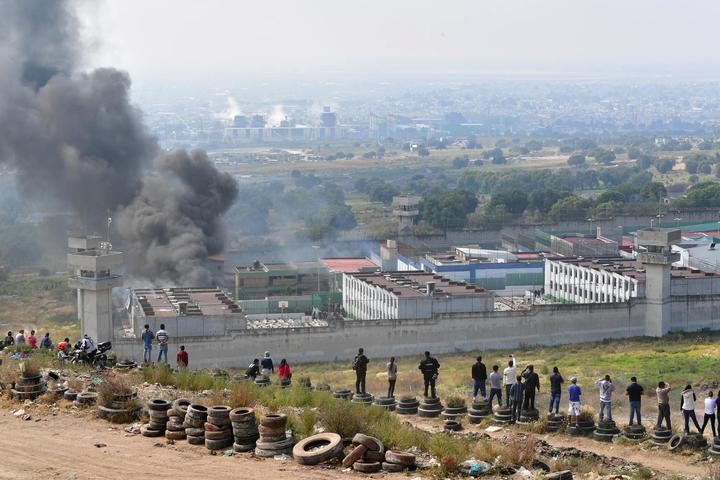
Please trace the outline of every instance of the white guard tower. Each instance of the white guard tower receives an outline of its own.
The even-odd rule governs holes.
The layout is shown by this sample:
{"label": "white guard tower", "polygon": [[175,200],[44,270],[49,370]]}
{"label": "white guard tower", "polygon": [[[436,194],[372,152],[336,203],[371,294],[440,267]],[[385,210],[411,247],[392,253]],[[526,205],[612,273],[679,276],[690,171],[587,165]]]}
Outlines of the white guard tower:
{"label": "white guard tower", "polygon": [[78,317],[80,321],[81,335],[89,334],[97,343],[112,340],[112,301],[111,297],[112,287],[122,286],[122,276],[112,271],[123,265],[123,254],[112,250],[112,245],[98,236],[73,236],[68,239],[68,246],[71,251],[67,256],[67,261],[70,272],[69,287],[77,289]]}

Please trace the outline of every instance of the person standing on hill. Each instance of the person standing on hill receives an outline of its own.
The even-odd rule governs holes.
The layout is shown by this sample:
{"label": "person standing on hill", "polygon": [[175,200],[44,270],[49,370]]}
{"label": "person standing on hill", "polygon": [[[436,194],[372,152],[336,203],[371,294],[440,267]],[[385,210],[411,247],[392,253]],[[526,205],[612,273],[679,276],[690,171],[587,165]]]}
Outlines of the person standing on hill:
{"label": "person standing on hill", "polygon": [[356,386],[355,384],[357,394],[366,394],[366,382],[367,366],[370,360],[365,356],[363,348],[359,348],[358,353],[355,357],[353,363],[353,369],[356,374]]}
{"label": "person standing on hill", "polygon": [[690,433],[689,426],[689,420],[692,419],[696,429],[700,432],[701,428],[698,423],[695,411],[695,406],[696,396],[691,385],[687,384],[681,395],[681,408],[684,418],[684,431],[686,435]]}
{"label": "person standing on hill", "polygon": [[540,391],[539,375],[534,370],[534,366],[530,363],[523,371],[521,375],[525,380],[525,393],[523,407],[524,410],[535,410],[535,393]]}
{"label": "person standing on hill", "polygon": [[569,401],[568,412],[568,419],[571,420],[574,416],[576,427],[579,423],[581,411],[581,398],[582,392],[580,386],[577,385],[577,378],[573,376],[570,380],[571,384],[568,388],[568,397]]}
{"label": "person standing on hill", "polygon": [[394,394],[395,386],[397,378],[397,365],[395,362],[395,357],[393,356],[387,364],[388,386],[388,391],[387,398],[394,398]]}
{"label": "person standing on hill", "polygon": [[490,387],[489,404],[492,409],[492,402],[494,397],[497,397],[498,403],[498,407],[502,407],[502,382],[503,378],[499,371],[499,366],[495,364],[492,368],[493,372],[489,376]]}
{"label": "person standing on hill", "polygon": [[169,334],[165,329],[165,325],[161,324],[156,336],[158,344],[158,356],[157,361],[159,364],[164,354],[166,365],[168,362],[168,356]]}
{"label": "person standing on hill", "polygon": [[671,386],[660,380],[656,392],[658,403],[658,416],[656,425],[656,429],[660,429],[663,419],[666,421],[666,426],[668,430],[671,430],[670,408],[669,393],[671,390]]}
{"label": "person standing on hill", "polygon": [[709,422],[711,426],[713,434],[714,439],[717,435],[715,424],[715,410],[717,406],[717,398],[713,396],[713,391],[709,391],[706,398],[704,402],[705,407],[703,424],[699,432],[704,435],[704,431],[707,424]]}
{"label": "person standing on hill", "polygon": [[[512,398],[512,422],[517,422],[521,413],[521,407],[526,410],[528,409],[523,404],[523,395],[527,396],[527,391],[532,391],[534,394],[534,389],[532,390],[528,389],[527,384],[523,385],[522,380],[522,376],[518,375],[510,390],[510,394]],[[527,404],[527,397],[525,398],[525,404]]]}
{"label": "person standing on hill", "polygon": [[429,351],[425,351],[423,360],[420,363],[418,369],[423,373],[424,387],[424,396],[428,397],[429,389],[431,394],[430,398],[436,398],[436,381],[439,374],[440,363],[433,357],[431,357]]}
{"label": "person standing on hill", "polygon": [[515,382],[517,374],[517,362],[514,356],[510,354],[508,363],[508,367],[504,369],[503,376],[503,384],[505,385],[506,401],[506,407],[510,407],[510,389],[513,383]]}
{"label": "person standing on hill", "polygon": [[642,396],[644,393],[644,388],[637,383],[637,379],[634,375],[631,379],[631,384],[626,387],[626,394],[629,399],[630,414],[629,425],[633,425],[634,415],[637,414],[637,424],[641,426],[641,404]]}
{"label": "person standing on hill", "polygon": [[473,380],[473,402],[475,400],[479,391],[483,399],[486,399],[486,388],[487,372],[486,367],[484,363],[482,363],[482,357],[478,356],[476,359],[476,363],[472,366],[471,372]]}
{"label": "person standing on hill", "polygon": [[561,397],[561,391],[564,380],[556,365],[553,369],[553,373],[550,377],[551,394],[549,402],[548,413],[552,413],[554,407],[556,416],[559,414],[559,409]]}
{"label": "person standing on hill", "polygon": [[599,420],[602,422],[604,418],[604,413],[607,408],[607,417],[609,421],[613,421],[612,414],[612,394],[616,388],[613,384],[609,375],[605,375],[605,377],[596,381],[595,383],[599,390],[600,409]]}
{"label": "person standing on hill", "polygon": [[143,342],[144,350],[144,355],[143,360],[145,364],[149,364],[152,360],[152,343],[155,337],[148,324],[144,324],[144,329],[142,333],[141,338]]}

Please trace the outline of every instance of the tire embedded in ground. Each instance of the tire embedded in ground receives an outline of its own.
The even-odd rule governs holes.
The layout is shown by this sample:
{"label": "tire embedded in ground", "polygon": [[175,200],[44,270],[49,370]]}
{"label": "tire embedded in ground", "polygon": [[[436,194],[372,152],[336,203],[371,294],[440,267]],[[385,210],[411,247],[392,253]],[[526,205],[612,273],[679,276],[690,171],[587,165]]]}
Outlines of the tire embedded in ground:
{"label": "tire embedded in ground", "polygon": [[449,431],[461,431],[463,428],[461,424],[457,421],[453,420],[446,420],[444,426],[444,430]]}
{"label": "tire embedded in ground", "polygon": [[[287,437],[286,434],[287,416],[283,414],[267,414],[260,420],[259,439],[256,443],[255,455],[259,457],[271,457],[282,454],[292,455],[293,447],[295,443],[293,436]],[[267,432],[273,432],[272,438],[266,435]]]}
{"label": "tire embedded in ground", "polygon": [[512,409],[509,407],[497,407],[493,413],[493,421],[500,423],[507,423],[511,422],[512,418]]}
{"label": "tire embedded in ground", "polygon": [[401,415],[412,415],[417,414],[419,405],[419,403],[415,396],[402,396],[396,406],[395,412]]}
{"label": "tire embedded in ground", "polygon": [[359,403],[365,405],[369,405],[373,403],[373,395],[368,393],[357,393],[352,396],[351,402],[355,403]]}
{"label": "tire embedded in ground", "polygon": [[382,468],[380,462],[367,462],[361,460],[354,462],[352,466],[353,470],[363,473],[372,473],[379,472]]}
{"label": "tire embedded in ground", "polygon": [[645,428],[641,425],[628,425],[623,428],[622,434],[626,439],[634,441],[640,441],[644,440],[646,436],[646,432]]}

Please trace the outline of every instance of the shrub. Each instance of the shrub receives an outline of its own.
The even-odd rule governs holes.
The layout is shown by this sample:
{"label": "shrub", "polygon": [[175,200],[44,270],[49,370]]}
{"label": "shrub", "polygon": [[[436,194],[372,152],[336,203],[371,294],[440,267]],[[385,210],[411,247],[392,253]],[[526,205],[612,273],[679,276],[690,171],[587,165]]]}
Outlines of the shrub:
{"label": "shrub", "polygon": [[302,438],[308,437],[314,433],[314,429],[318,419],[316,414],[312,409],[306,408],[301,412],[292,414],[288,416],[288,424],[290,429],[297,435]]}
{"label": "shrub", "polygon": [[579,416],[579,421],[589,421],[594,422],[595,413],[593,409],[591,407],[587,406],[582,406],[581,412]]}
{"label": "shrub", "polygon": [[111,374],[106,376],[102,383],[97,386],[98,400],[100,405],[110,408],[116,396],[127,396],[133,394],[133,387],[128,377],[124,375],[115,374]]}
{"label": "shrub", "polygon": [[519,465],[529,467],[532,463],[535,457],[535,453],[537,440],[532,438],[526,438],[526,439],[516,441],[509,445],[504,446],[501,455],[501,461],[504,466]]}
{"label": "shrub", "polygon": [[30,359],[26,359],[19,363],[19,368],[22,376],[27,377],[31,377],[36,376],[40,374],[40,366],[36,360]]}
{"label": "shrub", "polygon": [[334,401],[327,402],[320,407],[319,418],[320,416],[320,423],[327,431],[337,433],[342,437],[351,437],[358,433],[367,431],[367,414],[369,410],[367,407],[333,399]]}
{"label": "shrub", "polygon": [[257,401],[256,388],[247,382],[240,382],[232,385],[227,401],[227,404],[233,408],[244,407],[254,407]]}
{"label": "shrub", "polygon": [[446,406],[452,408],[459,408],[463,407],[467,404],[465,400],[462,396],[455,394],[447,397],[446,398]]}

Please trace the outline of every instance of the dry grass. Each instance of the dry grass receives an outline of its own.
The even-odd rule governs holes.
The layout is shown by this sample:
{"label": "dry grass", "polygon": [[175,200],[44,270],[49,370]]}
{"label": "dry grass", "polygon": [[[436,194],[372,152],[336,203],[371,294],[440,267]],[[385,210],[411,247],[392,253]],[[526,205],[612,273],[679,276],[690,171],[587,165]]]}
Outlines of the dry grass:
{"label": "dry grass", "polygon": [[519,440],[509,445],[505,445],[500,456],[501,463],[505,466],[518,465],[529,467],[535,457],[535,452],[537,444],[537,440],[533,438],[529,438]]}
{"label": "dry grass", "polygon": [[232,385],[229,395],[227,399],[227,404],[233,408],[244,407],[254,407],[257,402],[257,396],[253,387],[249,382],[242,382],[240,383],[236,383]]}
{"label": "dry grass", "polygon": [[25,359],[19,363],[19,368],[22,375],[26,377],[31,377],[36,376],[40,374],[41,370],[40,364],[35,360],[31,358],[27,358],[29,359]]}
{"label": "dry grass", "polygon": [[134,390],[131,381],[126,375],[111,373],[105,377],[102,383],[97,387],[98,399],[99,404],[109,408],[114,400],[116,396],[127,396],[132,394]]}
{"label": "dry grass", "polygon": [[710,464],[707,468],[707,480],[720,480],[720,464]]}
{"label": "dry grass", "polygon": [[585,405],[581,407],[581,412],[579,416],[579,421],[594,421],[595,415],[595,413],[594,409],[586,405]]}
{"label": "dry grass", "polygon": [[550,465],[552,471],[572,470],[576,474],[580,474],[595,473],[601,475],[606,474],[607,470],[604,465],[594,458],[587,458],[571,457],[569,458],[565,458],[553,460]]}
{"label": "dry grass", "polygon": [[76,392],[81,392],[84,388],[84,384],[80,379],[76,378],[72,378],[67,381],[69,389]]}
{"label": "dry grass", "polygon": [[463,396],[456,394],[452,394],[454,395],[447,396],[445,399],[446,406],[452,408],[460,408],[466,406],[466,401]]}

